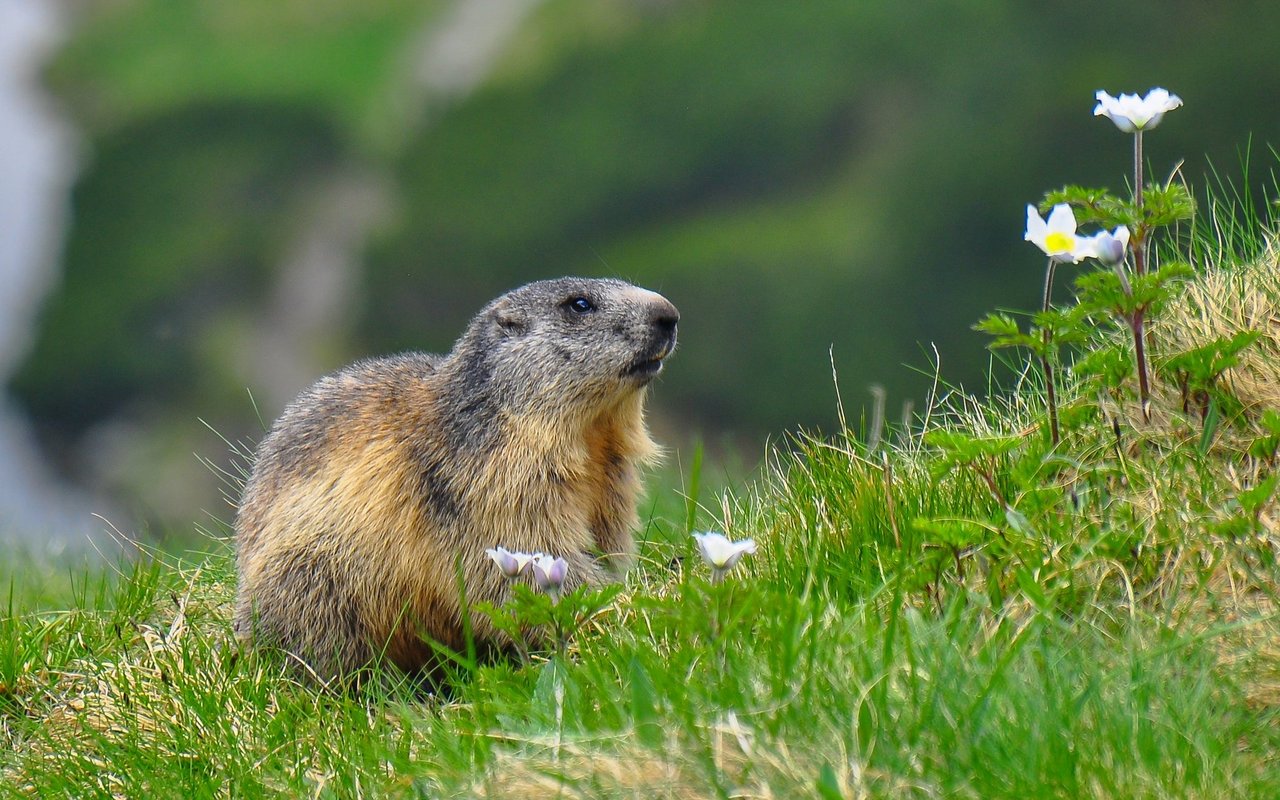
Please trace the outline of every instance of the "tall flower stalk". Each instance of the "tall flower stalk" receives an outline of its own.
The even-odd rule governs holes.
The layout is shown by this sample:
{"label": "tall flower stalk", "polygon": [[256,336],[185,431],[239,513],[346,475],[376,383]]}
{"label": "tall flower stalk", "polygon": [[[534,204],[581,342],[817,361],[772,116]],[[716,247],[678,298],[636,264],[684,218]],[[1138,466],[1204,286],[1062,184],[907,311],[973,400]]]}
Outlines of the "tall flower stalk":
{"label": "tall flower stalk", "polygon": [[[1046,387],[1046,400],[1047,412],[1050,424],[1051,442],[1056,447],[1060,441],[1060,432],[1057,411],[1055,376],[1053,366],[1049,354],[1052,344],[1052,329],[1046,325],[1042,331],[1044,351],[1040,358]],[[1052,285],[1056,262],[1051,256],[1047,262],[1043,296],[1042,311],[1047,314],[1051,310],[1052,294]]]}
{"label": "tall flower stalk", "polygon": [[[1133,198],[1136,220],[1136,233],[1133,244],[1134,275],[1141,276],[1146,273],[1146,241],[1147,227],[1143,221],[1143,179],[1142,128],[1135,128],[1134,133],[1134,179]],[[1136,370],[1139,383],[1140,405],[1144,421],[1150,422],[1150,390],[1145,349],[1145,324],[1146,308],[1141,308],[1134,311],[1129,320],[1134,341]]]}
{"label": "tall flower stalk", "polygon": [[[1077,222],[1070,206],[1065,204],[1057,204],[1051,211],[1047,220],[1041,218],[1033,205],[1027,205],[1027,221],[1025,239],[1035,244],[1048,256],[1043,293],[1042,312],[1046,317],[1051,309],[1053,281],[1056,264],[1060,261],[1078,262],[1092,255],[1091,241],[1076,235]],[[1054,367],[1051,357],[1053,346],[1053,332],[1051,327],[1046,324],[1042,326],[1042,347],[1038,349],[1046,387],[1046,406],[1050,429],[1051,442],[1055,447],[1060,441],[1060,430],[1057,409]]]}
{"label": "tall flower stalk", "polygon": [[[1100,89],[1096,94],[1097,104],[1093,114],[1110,118],[1121,131],[1134,134],[1134,173],[1133,192],[1134,228],[1132,234],[1133,273],[1139,279],[1147,273],[1147,249],[1150,227],[1144,216],[1143,131],[1157,127],[1165,113],[1182,105],[1182,99],[1161,88],[1154,88],[1143,98],[1133,94],[1122,94],[1117,98]],[[1145,342],[1145,328],[1146,306],[1140,306],[1129,314],[1127,319],[1134,339],[1135,361],[1139,384],[1140,403],[1144,421],[1150,421],[1150,391]]]}
{"label": "tall flower stalk", "polygon": [[[1143,132],[1158,125],[1165,113],[1181,105],[1181,100],[1162,89],[1154,89],[1145,97],[1122,95],[1117,99],[1100,90],[1095,114],[1108,116],[1123,132],[1134,134],[1134,184],[1132,200],[1118,197],[1108,190],[1069,185],[1047,193],[1041,207],[1050,211],[1043,219],[1035,205],[1027,205],[1025,240],[1034,243],[1047,257],[1041,307],[1028,331],[1009,313],[991,312],[972,327],[993,337],[989,349],[1022,348],[1039,360],[1044,376],[1048,433],[1053,447],[1061,442],[1055,370],[1061,346],[1090,343],[1092,324],[1104,316],[1130,329],[1135,340],[1134,357],[1144,418],[1149,420],[1151,391],[1145,344],[1145,318],[1172,294],[1172,282],[1190,273],[1190,267],[1176,260],[1154,267],[1150,262],[1147,247],[1156,229],[1192,217],[1195,203],[1185,186],[1170,180],[1165,186],[1143,187]],[[1076,263],[1092,258],[1103,268],[1076,276],[1076,303],[1061,309],[1053,305],[1055,269],[1062,263]],[[1100,377],[1113,386],[1116,399],[1129,374],[1127,357],[1121,352],[1113,359],[1085,365],[1085,360],[1077,361],[1077,366]],[[1102,227],[1090,236],[1077,235],[1077,223]]]}

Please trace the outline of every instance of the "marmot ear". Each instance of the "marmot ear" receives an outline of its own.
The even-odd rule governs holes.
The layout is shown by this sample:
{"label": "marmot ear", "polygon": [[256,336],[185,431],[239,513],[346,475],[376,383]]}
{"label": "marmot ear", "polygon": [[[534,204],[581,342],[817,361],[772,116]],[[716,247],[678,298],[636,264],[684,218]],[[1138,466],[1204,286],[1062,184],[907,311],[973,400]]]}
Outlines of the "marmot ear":
{"label": "marmot ear", "polygon": [[492,315],[500,331],[507,336],[518,336],[524,333],[528,324],[523,312],[515,308],[504,298],[495,305]]}

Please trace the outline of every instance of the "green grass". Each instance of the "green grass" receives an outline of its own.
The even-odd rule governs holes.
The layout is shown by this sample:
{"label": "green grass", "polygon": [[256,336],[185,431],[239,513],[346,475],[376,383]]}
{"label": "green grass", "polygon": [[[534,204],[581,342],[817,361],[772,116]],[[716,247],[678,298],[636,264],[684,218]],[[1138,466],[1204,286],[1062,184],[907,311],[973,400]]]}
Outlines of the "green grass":
{"label": "green grass", "polygon": [[[1280,334],[1270,329],[1222,382],[1239,407],[1213,424],[1180,410],[1177,393],[1163,380],[1151,422],[1136,421],[1131,403],[1103,400],[1068,370],[1062,375],[1063,444],[1049,449],[1034,369],[1009,394],[984,401],[940,389],[914,426],[871,437],[847,429],[830,438],[800,437],[775,453],[754,483],[725,492],[709,490],[697,456],[686,459],[683,479],[663,478],[646,504],[643,557],[618,599],[577,636],[565,659],[455,665],[438,693],[389,674],[357,691],[337,692],[298,683],[277,656],[237,650],[228,629],[235,570],[228,544],[214,540],[207,552],[144,560],[107,579],[76,578],[66,595],[41,595],[40,576],[13,569],[9,607],[0,624],[0,796],[395,797],[1256,798],[1280,796],[1279,506],[1264,489],[1278,464],[1265,445],[1264,411],[1280,411]],[[1245,308],[1280,306],[1276,251],[1250,250],[1261,261],[1225,258],[1180,291],[1152,332],[1155,358],[1193,344],[1202,327],[1229,333]],[[722,585],[711,586],[687,533],[710,524],[761,545]],[[945,449],[964,435],[985,455],[968,465]]]}
{"label": "green grass", "polygon": [[[1249,677],[1224,664],[1220,647],[1229,630],[1185,631],[1148,612],[1097,606],[1071,618],[1019,606],[997,609],[956,591],[940,609],[914,607],[891,587],[854,603],[822,590],[799,591],[778,573],[732,583],[732,597],[711,597],[699,576],[668,578],[649,570],[646,582],[587,635],[563,672],[564,706],[557,723],[553,666],[484,666],[453,685],[450,699],[426,698],[394,684],[352,696],[324,693],[282,678],[278,664],[229,649],[226,606],[233,575],[224,552],[167,568],[138,567],[103,608],[9,618],[4,624],[3,674],[8,795],[89,796],[98,793],[213,796],[231,789],[234,796],[527,795],[565,776],[568,796],[715,796],[1198,797],[1267,797],[1280,789],[1272,760],[1280,742],[1272,709],[1249,705]],[[733,608],[715,633],[705,612],[709,601]]]}

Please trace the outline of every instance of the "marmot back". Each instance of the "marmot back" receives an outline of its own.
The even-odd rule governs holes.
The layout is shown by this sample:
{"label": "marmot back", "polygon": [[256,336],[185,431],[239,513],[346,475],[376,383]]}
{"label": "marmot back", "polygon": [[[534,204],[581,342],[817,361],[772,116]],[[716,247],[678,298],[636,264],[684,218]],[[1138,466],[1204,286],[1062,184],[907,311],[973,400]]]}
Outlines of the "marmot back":
{"label": "marmot back", "polygon": [[[469,601],[503,602],[508,586],[484,552],[493,546],[558,555],[569,561],[568,584],[598,583],[629,564],[634,552],[635,505],[640,486],[638,469],[657,454],[643,418],[646,389],[676,345],[677,310],[665,297],[620,281],[568,278],[529,284],[500,297],[481,310],[448,355],[406,354],[362,361],[321,379],[291,403],[262,442],[236,518],[239,578],[235,626],[238,637],[286,649],[326,678],[347,674],[381,657],[408,671],[424,667],[432,656],[424,635],[456,648],[463,646],[457,570],[460,565]],[[473,614],[472,629],[482,641],[495,637],[484,618]]]}

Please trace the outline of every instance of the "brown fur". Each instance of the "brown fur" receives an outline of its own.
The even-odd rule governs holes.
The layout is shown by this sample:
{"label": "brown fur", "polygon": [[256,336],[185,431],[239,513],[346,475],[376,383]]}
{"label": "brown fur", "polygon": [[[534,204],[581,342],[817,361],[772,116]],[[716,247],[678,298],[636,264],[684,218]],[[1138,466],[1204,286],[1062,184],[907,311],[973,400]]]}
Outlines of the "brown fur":
{"label": "brown fur", "polygon": [[[646,385],[674,347],[677,311],[662,297],[618,281],[567,279],[530,284],[503,296],[480,312],[448,356],[408,354],[358,363],[318,381],[288,407],[259,448],[236,521],[240,578],[235,624],[238,636],[289,650],[326,678],[347,674],[380,657],[406,670],[419,669],[431,661],[424,635],[457,649],[464,644],[458,577],[459,566],[469,601],[503,602],[510,587],[484,551],[495,546],[562,556],[569,562],[568,587],[607,580],[607,568],[624,569],[634,554],[635,505],[640,486],[638,468],[656,456],[643,416]],[[483,618],[473,614],[470,623],[482,643],[495,637]],[[585,314],[570,307],[575,298],[586,298],[594,308]]]}

